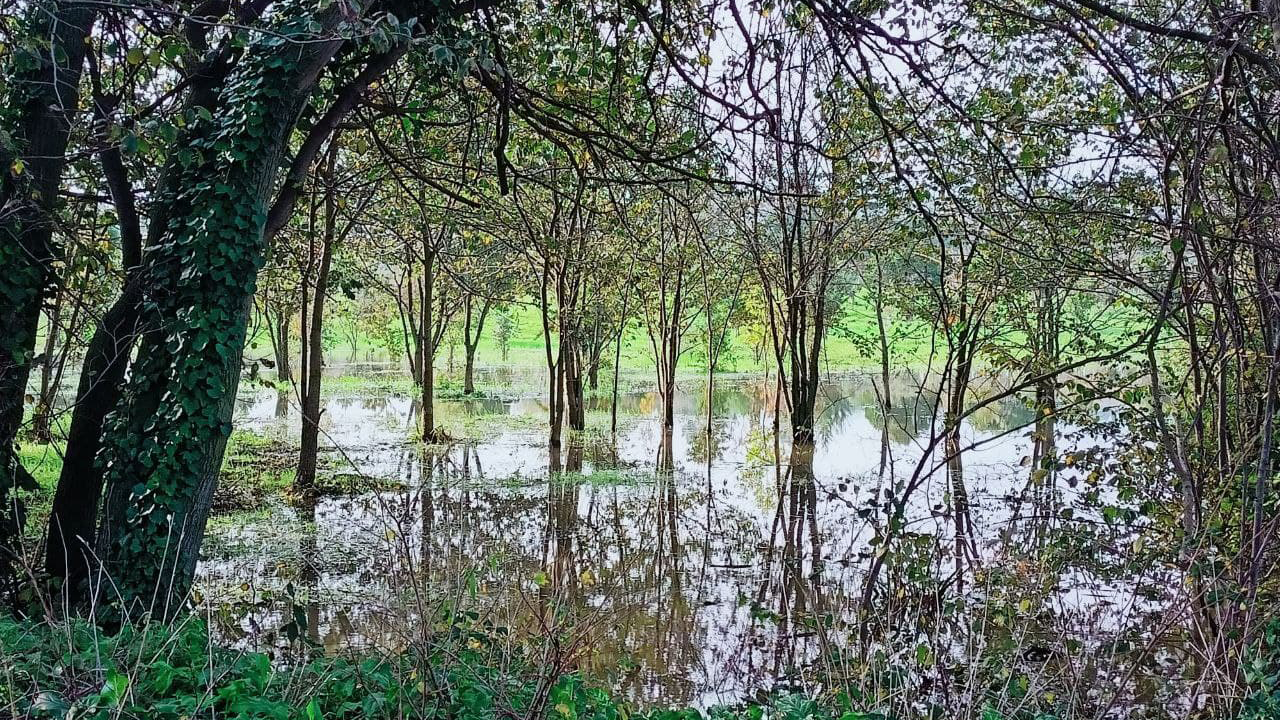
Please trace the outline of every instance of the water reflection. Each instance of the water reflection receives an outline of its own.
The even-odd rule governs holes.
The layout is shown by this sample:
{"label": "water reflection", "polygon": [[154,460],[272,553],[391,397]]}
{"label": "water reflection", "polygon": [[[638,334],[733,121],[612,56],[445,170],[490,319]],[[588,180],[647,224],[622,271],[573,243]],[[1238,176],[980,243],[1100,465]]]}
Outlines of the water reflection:
{"label": "water reflection", "polygon": [[[214,524],[199,571],[203,592],[228,607],[216,627],[225,639],[259,647],[288,648],[290,639],[279,629],[298,619],[286,588],[294,584],[310,638],[330,651],[371,644],[395,649],[413,642],[441,597],[455,598],[490,613],[498,623],[526,632],[562,631],[577,668],[643,701],[706,704],[803,681],[812,669],[841,673],[841,649],[858,646],[859,638],[919,632],[942,593],[919,581],[947,577],[941,562],[954,526],[943,509],[948,477],[940,473],[907,505],[909,522],[894,550],[877,618],[860,615],[864,573],[883,529],[883,510],[896,485],[886,465],[915,465],[934,426],[935,397],[915,387],[897,388],[892,412],[880,411],[872,383],[853,376],[824,385],[814,447],[792,447],[775,433],[775,389],[757,378],[719,379],[710,397],[697,381],[684,382],[675,400],[675,423],[667,434],[658,420],[656,392],[622,395],[617,437],[591,431],[592,413],[609,413],[608,397],[588,402],[588,431],[558,448],[547,444],[542,401],[477,399],[438,404],[439,422],[474,440],[424,448],[413,443],[415,400],[387,393],[329,399],[322,419],[325,443],[334,465],[349,463],[379,488],[345,497],[321,497],[308,507],[271,506],[259,513]],[[1033,451],[1030,433],[1005,433],[1032,415],[1015,399],[962,425],[960,443],[990,440],[965,453],[962,471],[970,498],[974,553],[994,558],[1043,543],[1068,492],[1041,477],[1029,485],[1021,458]],[[293,438],[300,424],[295,407],[281,417],[273,394],[240,398],[237,426]],[[1099,602],[1080,589],[1102,582],[1079,573],[1063,588],[1074,623],[1099,623]]]}

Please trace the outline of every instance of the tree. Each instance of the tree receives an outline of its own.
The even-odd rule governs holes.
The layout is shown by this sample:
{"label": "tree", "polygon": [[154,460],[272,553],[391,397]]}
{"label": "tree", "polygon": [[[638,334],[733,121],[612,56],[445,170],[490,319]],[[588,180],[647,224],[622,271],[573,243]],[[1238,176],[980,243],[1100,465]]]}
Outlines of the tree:
{"label": "tree", "polygon": [[313,176],[313,193],[305,229],[306,251],[303,264],[301,306],[303,310],[301,327],[304,338],[301,367],[301,385],[302,427],[294,489],[302,497],[315,496],[321,410],[321,390],[324,364],[324,333],[327,301],[332,290],[331,281],[335,255],[351,233],[358,228],[362,215],[374,197],[367,187],[378,179],[377,175],[358,165],[351,167],[349,162],[339,165],[339,159],[343,154],[339,135],[335,134],[328,146],[321,166]]}
{"label": "tree", "polygon": [[36,483],[17,458],[15,445],[23,419],[25,397],[35,349],[41,307],[60,281],[55,266],[64,254],[54,239],[53,219],[72,123],[80,99],[79,85],[89,36],[99,10],[92,3],[54,2],[30,6],[19,22],[19,46],[6,55],[3,90],[5,99],[0,122],[0,266],[7,268],[0,283],[0,409],[0,580],[11,595],[15,546],[21,531],[25,510],[17,491],[34,489]]}

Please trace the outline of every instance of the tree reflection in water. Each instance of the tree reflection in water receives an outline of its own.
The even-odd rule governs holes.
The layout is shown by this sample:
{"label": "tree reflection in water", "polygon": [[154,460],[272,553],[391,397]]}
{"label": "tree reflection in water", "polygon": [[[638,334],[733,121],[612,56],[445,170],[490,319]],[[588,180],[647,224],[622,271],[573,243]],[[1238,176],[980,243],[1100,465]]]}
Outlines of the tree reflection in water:
{"label": "tree reflection in water", "polygon": [[[282,506],[213,527],[200,573],[203,591],[230,609],[216,625],[223,638],[249,646],[284,642],[243,627],[280,628],[291,619],[284,586],[294,583],[304,601],[308,634],[332,652],[345,646],[403,647],[426,640],[430,622],[445,605],[468,608],[523,638],[542,638],[551,661],[606,680],[633,697],[659,702],[708,704],[747,692],[797,684],[874,665],[877,648],[918,646],[920,636],[938,640],[931,672],[937,689],[946,686],[946,643],[961,641],[956,604],[942,608],[954,539],[945,513],[945,472],[909,508],[908,522],[885,558],[888,569],[872,588],[864,588],[865,570],[884,529],[884,509],[900,478],[881,470],[886,439],[898,467],[916,464],[923,437],[933,430],[929,391],[895,386],[892,412],[882,413],[870,383],[854,378],[826,390],[813,447],[791,447],[774,437],[776,390],[766,382],[717,380],[708,424],[707,397],[694,383],[680,399],[670,434],[649,413],[659,405],[649,393],[620,396],[618,434],[572,433],[560,449],[548,444],[537,401],[439,403],[440,421],[474,440],[424,447],[412,439],[414,400],[392,396],[331,402],[333,467],[346,465],[369,479],[370,488],[352,495],[319,497],[309,509]],[[1039,445],[1039,457],[1062,450],[1023,433],[1010,434],[965,452],[963,469],[974,503],[973,532],[986,567],[1010,567],[1062,536],[1059,514],[1070,473],[1028,473],[1019,460]],[[1100,574],[1076,566],[1045,581],[1060,608],[1037,622],[1087,640],[1123,622],[1110,599],[1133,589],[1111,587]],[[278,421],[274,394],[241,405],[241,427],[296,423],[296,412]],[[962,438],[994,438],[1027,418],[1015,400],[1003,425],[999,415],[963,428]],[[238,587],[245,582],[274,592],[273,600],[238,604]],[[1062,436],[1067,429],[1040,423],[1037,432]]]}

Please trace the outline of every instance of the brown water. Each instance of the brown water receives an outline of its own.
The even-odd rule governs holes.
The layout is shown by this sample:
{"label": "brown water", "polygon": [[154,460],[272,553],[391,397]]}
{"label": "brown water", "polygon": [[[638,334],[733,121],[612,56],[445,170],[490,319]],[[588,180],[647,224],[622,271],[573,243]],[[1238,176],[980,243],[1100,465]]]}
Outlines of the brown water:
{"label": "brown water", "polygon": [[[393,649],[409,643],[443,598],[453,598],[525,633],[563,631],[576,668],[646,702],[708,705],[811,680],[840,668],[833,655],[852,644],[860,623],[857,610],[886,493],[916,465],[933,430],[929,396],[885,422],[868,380],[852,375],[828,381],[812,457],[793,456],[786,440],[775,438],[773,389],[758,377],[718,379],[708,429],[705,384],[695,379],[681,382],[668,473],[661,459],[656,395],[633,392],[622,397],[617,439],[608,438],[608,400],[594,402],[587,435],[576,447],[553,453],[546,444],[545,405],[535,398],[437,403],[443,422],[475,439],[424,449],[413,441],[415,402],[390,391],[327,399],[323,424],[326,465],[333,471],[360,475],[381,489],[320,499],[311,510],[273,502],[261,511],[213,523],[199,570],[200,589],[221,608],[216,626],[223,639],[254,647],[283,649],[289,644],[280,631],[298,607],[311,640],[330,653],[370,645]],[[1053,531],[1055,509],[1076,504],[1085,487],[1067,471],[1048,490],[1029,483],[1029,409],[1013,399],[965,424],[965,474],[982,565],[999,568]],[[1052,617],[1037,623],[1055,648],[1072,636],[1094,648],[1104,637],[1140,625],[1148,608],[1134,598],[1133,588],[1152,578],[1117,581],[1095,568],[1067,567],[1028,573],[1051,589],[1034,610]],[[946,473],[936,472],[908,509],[907,547],[922,546],[918,582],[897,581],[895,597],[927,589],[947,572],[952,522],[946,515]],[[299,424],[295,402],[280,417],[276,394],[245,389],[238,407],[237,427],[296,442]],[[898,407],[912,405],[908,383],[896,389]],[[910,639],[911,631],[882,616],[875,620]],[[1074,428],[1060,427],[1062,446],[1073,443]],[[908,573],[908,562],[890,563],[895,572]]]}

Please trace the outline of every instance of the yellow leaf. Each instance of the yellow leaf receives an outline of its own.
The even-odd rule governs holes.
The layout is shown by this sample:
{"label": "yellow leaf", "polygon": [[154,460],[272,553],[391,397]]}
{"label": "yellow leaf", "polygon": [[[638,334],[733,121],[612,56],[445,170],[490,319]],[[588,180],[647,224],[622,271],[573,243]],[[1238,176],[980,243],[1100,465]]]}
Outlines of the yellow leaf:
{"label": "yellow leaf", "polygon": [[20,175],[24,172],[25,166],[25,162],[20,158],[16,158],[13,162],[11,166],[11,172],[15,175]]}

